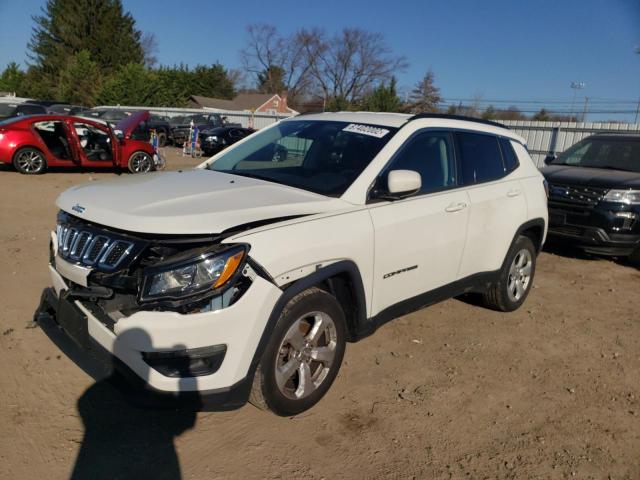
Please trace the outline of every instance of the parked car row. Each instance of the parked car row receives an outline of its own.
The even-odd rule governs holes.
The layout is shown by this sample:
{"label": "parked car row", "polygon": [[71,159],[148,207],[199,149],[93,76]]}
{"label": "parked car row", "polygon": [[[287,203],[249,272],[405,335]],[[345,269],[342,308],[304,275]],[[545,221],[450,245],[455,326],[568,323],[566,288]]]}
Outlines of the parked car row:
{"label": "parked car row", "polygon": [[44,102],[30,101],[21,103],[0,103],[0,120],[28,115],[56,114],[67,115],[78,115],[90,109],[85,107],[53,102]]}

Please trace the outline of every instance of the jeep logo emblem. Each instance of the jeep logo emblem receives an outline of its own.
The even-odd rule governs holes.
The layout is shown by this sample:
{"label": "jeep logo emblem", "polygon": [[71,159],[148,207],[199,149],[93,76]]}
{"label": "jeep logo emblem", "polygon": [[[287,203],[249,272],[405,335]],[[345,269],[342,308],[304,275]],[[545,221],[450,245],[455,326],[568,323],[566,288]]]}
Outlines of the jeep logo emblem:
{"label": "jeep logo emblem", "polygon": [[72,210],[80,214],[81,214],[85,211],[85,207],[82,206],[78,204],[75,204],[72,208]]}

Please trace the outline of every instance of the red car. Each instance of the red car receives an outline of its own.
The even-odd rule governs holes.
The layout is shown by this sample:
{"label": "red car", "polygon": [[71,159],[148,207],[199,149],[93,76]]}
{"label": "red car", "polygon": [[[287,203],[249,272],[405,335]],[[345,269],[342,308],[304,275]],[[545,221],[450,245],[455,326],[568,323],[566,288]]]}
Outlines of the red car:
{"label": "red car", "polygon": [[163,168],[164,161],[148,141],[148,130],[145,123],[149,117],[149,111],[140,111],[129,116],[121,121],[112,129],[106,122],[80,117],[61,115],[35,115],[13,118],[0,122],[0,162],[11,164],[22,174],[39,174],[45,172],[48,167],[114,167],[126,168],[133,173],[141,173]]}

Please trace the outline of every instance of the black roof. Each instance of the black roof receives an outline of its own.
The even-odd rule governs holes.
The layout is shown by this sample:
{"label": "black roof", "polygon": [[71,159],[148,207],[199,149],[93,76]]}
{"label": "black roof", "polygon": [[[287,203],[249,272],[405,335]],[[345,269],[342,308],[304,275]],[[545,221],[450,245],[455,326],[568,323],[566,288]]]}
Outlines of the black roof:
{"label": "black roof", "polygon": [[501,123],[483,119],[479,118],[459,115],[446,114],[434,113],[420,113],[422,114],[417,114],[409,118],[409,122],[410,121],[418,119],[431,118],[442,119],[459,120],[472,122],[490,125],[502,128],[508,129],[509,127]]}

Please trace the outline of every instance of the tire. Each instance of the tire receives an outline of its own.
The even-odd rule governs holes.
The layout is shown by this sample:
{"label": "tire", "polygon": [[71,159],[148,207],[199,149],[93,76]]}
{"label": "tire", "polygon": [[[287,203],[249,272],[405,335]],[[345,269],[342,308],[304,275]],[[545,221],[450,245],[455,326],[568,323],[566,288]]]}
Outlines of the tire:
{"label": "tire", "polygon": [[164,147],[167,143],[167,137],[166,133],[162,132],[159,132],[158,135],[158,147]]}
{"label": "tire", "polygon": [[250,395],[249,402],[260,409],[269,410],[280,416],[292,416],[311,408],[324,396],[337,376],[344,355],[346,344],[346,325],[344,313],[336,298],[324,291],[314,287],[299,293],[288,302],[281,313],[257,368]]}
{"label": "tire", "polygon": [[640,245],[636,247],[636,249],[628,256],[628,260],[630,264],[638,268],[640,268]]}
{"label": "tire", "polygon": [[510,249],[500,272],[498,281],[490,286],[487,292],[483,294],[483,299],[486,306],[492,309],[505,312],[514,311],[524,303],[531,289],[535,273],[537,251],[531,239],[525,236],[519,236]]}
{"label": "tire", "polygon": [[152,156],[145,152],[141,151],[137,151],[132,154],[129,159],[128,164],[128,168],[131,173],[146,173],[152,171],[154,168],[154,164]]}
{"label": "tire", "polygon": [[17,171],[22,174],[33,175],[45,173],[47,167],[45,155],[39,150],[34,148],[28,147],[18,150],[14,155],[13,160],[13,164]]}

